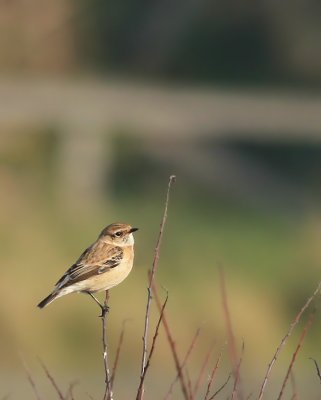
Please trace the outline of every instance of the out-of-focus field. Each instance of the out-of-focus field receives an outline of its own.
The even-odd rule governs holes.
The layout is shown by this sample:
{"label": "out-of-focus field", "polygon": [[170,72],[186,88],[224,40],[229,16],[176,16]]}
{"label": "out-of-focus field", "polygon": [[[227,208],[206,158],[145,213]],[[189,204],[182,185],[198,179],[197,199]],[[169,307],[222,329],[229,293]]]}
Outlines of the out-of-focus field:
{"label": "out-of-focus field", "polygon": [[[168,175],[177,171],[150,159],[147,153],[143,158],[129,139],[115,137],[112,151],[114,163],[105,194],[94,202],[77,198],[64,201],[55,177],[56,163],[54,140],[39,134],[17,135],[18,141],[7,141],[3,147],[1,177],[2,184],[1,205],[1,291],[0,295],[1,339],[1,393],[10,393],[13,398],[33,398],[20,361],[22,356],[27,362],[35,379],[45,392],[51,388],[36,360],[38,356],[45,362],[62,387],[74,380],[81,381],[75,392],[83,399],[86,392],[99,397],[102,391],[103,373],[101,354],[99,311],[94,303],[84,295],[73,295],[60,299],[41,312],[35,305],[49,292],[56,281],[105,225],[113,221],[126,221],[140,228],[136,235],[136,257],[134,270],[126,282],[111,291],[111,311],[109,321],[110,350],[113,355],[123,319],[128,319],[125,342],[115,389],[122,398],[132,398],[127,392],[137,387],[146,297],[147,271],[151,264],[163,208]],[[210,190],[189,177],[182,170],[173,189],[157,279],[169,292],[168,315],[180,353],[184,354],[196,328],[202,327],[201,339],[192,359],[191,373],[196,373],[208,347],[214,341],[216,357],[226,339],[219,284],[218,266],[225,270],[229,303],[237,345],[245,341],[245,352],[242,366],[243,384],[248,392],[256,391],[275,349],[296,314],[319,281],[321,218],[317,207],[279,209],[249,206],[243,201],[238,203]],[[295,366],[298,387],[307,393],[306,381],[311,392],[318,393],[319,385],[310,357],[320,358],[319,343],[320,318],[318,312]],[[156,376],[160,395],[167,389],[174,370],[166,341],[162,332],[147,383],[154,387]],[[301,324],[277,363],[270,386],[276,391],[285,372],[302,326]],[[230,369],[227,350],[221,376]]]}

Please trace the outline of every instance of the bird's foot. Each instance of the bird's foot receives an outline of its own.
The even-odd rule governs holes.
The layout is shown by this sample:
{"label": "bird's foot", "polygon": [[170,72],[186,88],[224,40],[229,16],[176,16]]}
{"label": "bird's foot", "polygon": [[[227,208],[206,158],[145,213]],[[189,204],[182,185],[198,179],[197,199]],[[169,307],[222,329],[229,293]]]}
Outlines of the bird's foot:
{"label": "bird's foot", "polygon": [[110,309],[111,308],[107,305],[105,304],[101,305],[103,304],[100,304],[101,310],[101,315],[99,315],[100,318],[104,318],[108,313]]}

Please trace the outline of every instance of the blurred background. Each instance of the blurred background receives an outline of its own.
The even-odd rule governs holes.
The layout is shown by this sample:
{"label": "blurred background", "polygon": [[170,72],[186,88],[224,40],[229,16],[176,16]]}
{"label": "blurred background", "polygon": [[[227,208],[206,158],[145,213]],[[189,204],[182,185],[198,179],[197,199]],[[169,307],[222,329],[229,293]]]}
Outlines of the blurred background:
{"label": "blurred background", "polygon": [[[109,323],[110,348],[113,357],[123,320],[129,319],[115,389],[117,399],[133,398],[138,382],[148,270],[152,262],[169,175],[176,174],[160,261],[158,281],[169,290],[168,316],[180,354],[184,354],[196,329],[202,327],[201,339],[194,351],[189,370],[192,377],[196,375],[208,348],[214,342],[212,365],[227,338],[221,302],[218,266],[224,267],[230,311],[238,350],[245,341],[242,373],[244,394],[257,393],[268,363],[293,318],[319,283],[321,262],[321,44],[320,3],[312,0],[302,2],[174,0],[170,1],[34,0],[0,0],[0,168],[1,189],[0,399],[34,399],[21,359],[25,360],[40,391],[49,400],[57,397],[36,359],[41,358],[64,390],[76,380],[75,398],[102,397],[104,380],[101,353],[99,310],[90,299],[82,295],[72,295],[59,300],[43,311],[36,309],[36,304],[51,291],[54,283],[96,237],[104,226],[114,221],[124,221],[140,228],[136,235],[135,269],[123,284],[112,290]],[[297,389],[305,398],[320,395],[319,383],[310,356],[321,362],[320,339],[321,320],[318,312],[294,367]],[[166,340],[162,331],[147,382],[146,398],[162,399],[175,372]],[[278,392],[302,328],[301,323],[276,364],[267,392],[268,398]],[[231,367],[226,350],[218,382],[223,382]]]}

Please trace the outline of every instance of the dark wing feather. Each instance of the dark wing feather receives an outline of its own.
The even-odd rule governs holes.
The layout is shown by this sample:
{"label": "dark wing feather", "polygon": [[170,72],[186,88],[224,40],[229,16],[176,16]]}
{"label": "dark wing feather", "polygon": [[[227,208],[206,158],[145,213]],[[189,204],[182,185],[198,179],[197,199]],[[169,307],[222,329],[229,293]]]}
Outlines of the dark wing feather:
{"label": "dark wing feather", "polygon": [[106,272],[111,269],[117,267],[120,263],[123,257],[123,251],[121,247],[107,247],[105,250],[104,247],[92,245],[84,251],[75,264],[70,267],[57,283],[56,287],[60,288],[68,286],[72,284]]}

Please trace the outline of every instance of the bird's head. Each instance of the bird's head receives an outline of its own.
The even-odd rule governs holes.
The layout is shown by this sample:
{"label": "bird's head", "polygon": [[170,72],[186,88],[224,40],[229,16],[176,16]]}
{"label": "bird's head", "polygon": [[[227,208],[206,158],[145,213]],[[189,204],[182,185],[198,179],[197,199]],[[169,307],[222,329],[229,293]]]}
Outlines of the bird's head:
{"label": "bird's head", "polygon": [[133,233],[139,229],[137,228],[133,228],[131,225],[122,223],[112,223],[103,229],[99,237],[101,239],[108,242],[111,242],[116,245],[123,246],[129,246],[134,244],[134,240]]}

